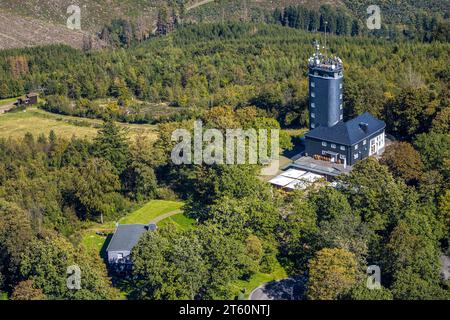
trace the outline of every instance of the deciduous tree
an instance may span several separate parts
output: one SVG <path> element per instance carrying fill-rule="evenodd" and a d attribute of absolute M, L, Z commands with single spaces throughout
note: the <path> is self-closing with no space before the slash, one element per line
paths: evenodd
<path fill-rule="evenodd" d="M 421 160 L 420 154 L 414 149 L 412 145 L 407 142 L 396 142 L 387 147 L 382 157 L 380 162 L 388 166 L 393 175 L 402 179 L 408 184 L 417 184 L 421 177 L 423 170 L 423 164 Z"/>
<path fill-rule="evenodd" d="M 308 287 L 307 292 L 308 299 L 313 300 L 332 300 L 337 298 L 355 285 L 358 279 L 358 267 L 356 259 L 354 255 L 346 250 L 336 248 L 332 249 L 328 248 L 324 248 L 316 253 L 315 257 L 309 261 Z"/>

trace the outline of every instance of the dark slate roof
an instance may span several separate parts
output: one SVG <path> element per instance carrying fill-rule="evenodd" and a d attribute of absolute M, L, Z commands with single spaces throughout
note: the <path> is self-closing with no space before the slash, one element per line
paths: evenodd
<path fill-rule="evenodd" d="M 357 117 L 346 122 L 340 122 L 332 127 L 318 127 L 305 134 L 305 138 L 312 138 L 336 143 L 344 145 L 351 145 L 355 144 L 378 131 L 383 130 L 386 126 L 385 122 L 376 118 L 369 113 L 365 112 Z M 362 124 L 367 124 L 367 129 L 363 131 Z"/>
<path fill-rule="evenodd" d="M 108 246 L 107 251 L 131 251 L 138 242 L 143 233 L 149 230 L 156 230 L 155 226 L 150 225 L 134 224 L 125 224 L 123 225 L 119 225 L 116 230 Z"/>

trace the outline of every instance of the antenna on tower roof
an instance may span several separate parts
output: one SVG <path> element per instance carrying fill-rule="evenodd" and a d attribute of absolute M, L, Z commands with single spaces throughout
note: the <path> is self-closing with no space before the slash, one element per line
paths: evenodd
<path fill-rule="evenodd" d="M 327 26 L 328 22 L 326 21 L 324 22 L 325 26 L 325 35 L 324 48 L 325 58 L 327 55 Z"/>
<path fill-rule="evenodd" d="M 316 53 L 317 58 L 320 54 L 320 44 L 318 40 L 316 38 L 314 41 L 314 45 L 316 52 Z"/>

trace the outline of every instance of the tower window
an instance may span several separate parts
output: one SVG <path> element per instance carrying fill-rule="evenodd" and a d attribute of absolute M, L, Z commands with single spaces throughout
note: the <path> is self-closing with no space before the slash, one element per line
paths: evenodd
<path fill-rule="evenodd" d="M 354 159 L 358 159 L 359 155 L 357 152 L 355 155 L 354 153 Z"/>
<path fill-rule="evenodd" d="M 340 146 L 340 150 L 345 151 L 346 147 L 345 149 L 345 146 Z"/>
<path fill-rule="evenodd" d="M 343 99 L 343 95 L 341 93 L 340 95 L 340 99 L 342 100 Z"/>
<path fill-rule="evenodd" d="M 311 113 L 311 118 L 315 118 L 315 114 L 313 113 Z"/>
<path fill-rule="evenodd" d="M 311 92 L 311 97 L 315 97 L 315 93 L 313 92 Z"/>
<path fill-rule="evenodd" d="M 364 140 L 363 143 L 363 145 L 366 145 L 367 141 L 368 140 Z"/>
<path fill-rule="evenodd" d="M 343 115 L 341 114 L 340 116 L 340 120 L 343 120 Z"/>
<path fill-rule="evenodd" d="M 311 128 L 315 128 L 315 124 L 313 123 L 311 123 Z"/>
<path fill-rule="evenodd" d="M 322 142 L 322 146 L 326 147 L 327 146 L 327 142 Z"/>
<path fill-rule="evenodd" d="M 336 145 L 335 144 L 331 144 L 331 148 L 335 149 L 336 147 Z"/>
<path fill-rule="evenodd" d="M 315 103 L 311 103 L 311 107 L 314 108 L 315 108 Z"/>
<path fill-rule="evenodd" d="M 311 82 L 311 87 L 315 88 L 313 87 L 315 87 L 315 83 L 313 82 Z"/>
<path fill-rule="evenodd" d="M 341 83 L 340 82 L 339 88 L 342 89 L 343 88 L 343 84 Z"/>
<path fill-rule="evenodd" d="M 341 102 L 340 106 L 340 110 L 344 109 L 343 108 L 343 104 Z"/>
<path fill-rule="evenodd" d="M 346 159 L 346 156 L 344 155 L 340 155 L 340 159 Z"/>
<path fill-rule="evenodd" d="M 358 145 L 355 145 L 354 149 L 357 150 L 358 150 Z"/>

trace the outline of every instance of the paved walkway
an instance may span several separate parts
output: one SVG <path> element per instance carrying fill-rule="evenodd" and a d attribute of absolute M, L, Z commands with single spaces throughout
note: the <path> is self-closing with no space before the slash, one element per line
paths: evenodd
<path fill-rule="evenodd" d="M 151 222 L 156 224 L 161 221 L 165 219 L 175 215 L 184 212 L 181 210 L 175 210 L 170 212 L 169 212 L 165 214 L 159 216 Z"/>
<path fill-rule="evenodd" d="M 301 277 L 291 277 L 283 280 L 266 283 L 252 291 L 249 297 L 249 300 L 300 300 L 304 296 L 305 286 L 305 278 Z"/>

